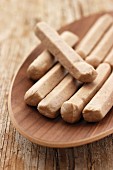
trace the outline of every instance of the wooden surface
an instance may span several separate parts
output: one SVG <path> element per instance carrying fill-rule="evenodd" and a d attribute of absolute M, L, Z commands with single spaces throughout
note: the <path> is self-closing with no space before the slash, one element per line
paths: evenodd
<path fill-rule="evenodd" d="M 0 5 L 0 70 L 0 132 L 0 170 L 4 169 L 7 170 L 45 170 L 59 169 L 64 170 L 74 170 L 72 169 L 81 170 L 89 170 L 93 169 L 98 170 L 113 170 L 113 134 L 100 141 L 87 145 L 75 148 L 65 149 L 51 149 L 39 146 L 30 142 L 19 134 L 13 127 L 8 114 L 7 103 L 8 94 L 10 85 L 15 72 L 15 71 L 22 61 L 31 51 L 39 42 L 35 37 L 32 30 L 36 22 L 42 20 L 46 21 L 55 28 L 58 29 L 63 25 L 71 22 L 74 20 L 93 13 L 98 12 L 109 10 L 113 10 L 113 0 L 78 0 L 80 1 L 74 0 L 56 0 L 53 1 L 51 0 L 46 1 L 42 0 L 24 0 L 20 2 L 16 0 L 1 0 Z"/>
<path fill-rule="evenodd" d="M 83 120 L 79 121 L 79 122 L 72 125 L 69 124 L 64 122 L 60 116 L 53 120 L 46 118 L 39 113 L 38 112 L 36 108 L 27 106 L 24 101 L 24 95 L 28 89 L 32 86 L 33 82 L 32 81 L 28 79 L 26 72 L 28 67 L 35 58 L 41 53 L 44 48 L 43 45 L 39 45 L 24 62 L 17 73 L 17 74 L 13 81 L 12 88 L 11 87 L 8 103 L 9 109 L 9 113 L 12 121 L 17 130 L 24 136 L 26 137 L 33 142 L 44 146 L 54 147 L 61 148 L 71 147 L 78 146 L 92 142 L 102 138 L 112 133 L 113 133 L 113 109 L 111 110 L 103 120 L 98 123 L 87 123 Z M 100 16 L 100 14 L 94 14 L 94 15 L 84 18 L 69 25 L 60 30 L 64 31 L 67 30 L 72 32 L 79 36 L 81 41 L 81 39 L 84 36 L 91 26 Z"/>

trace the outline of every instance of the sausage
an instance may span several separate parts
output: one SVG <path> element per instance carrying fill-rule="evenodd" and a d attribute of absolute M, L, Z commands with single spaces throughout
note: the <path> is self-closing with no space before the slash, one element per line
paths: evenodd
<path fill-rule="evenodd" d="M 110 65 L 106 63 L 103 63 L 98 66 L 97 71 L 98 74 L 95 80 L 91 83 L 84 84 L 68 101 L 64 102 L 61 108 L 61 115 L 64 121 L 65 120 L 66 122 L 73 123 L 79 121 L 82 116 L 82 111 L 87 103 L 91 100 L 91 99 L 101 87 L 110 74 L 111 73 L 111 69 Z"/>
<path fill-rule="evenodd" d="M 102 62 L 109 52 L 110 50 L 113 45 L 113 25 L 107 32 L 98 44 L 93 51 L 86 59 L 87 62 L 95 67 L 96 67 Z"/>
<path fill-rule="evenodd" d="M 81 83 L 77 81 L 69 74 L 67 75 L 66 75 L 64 79 L 47 95 L 38 105 L 38 109 L 40 113 L 47 117 L 52 118 L 54 118 L 58 116 L 59 112 L 59 110 L 62 104 L 72 96 L 78 88 L 80 84 Z"/>
<path fill-rule="evenodd" d="M 83 82 L 90 82 L 92 81 L 96 78 L 97 74 L 94 68 L 83 60 L 76 52 L 63 41 L 56 31 L 55 31 L 49 26 L 45 23 L 43 22 L 41 22 L 36 25 L 35 32 L 38 37 L 42 42 L 44 45 L 56 58 L 67 70 L 73 77 Z"/>
<path fill-rule="evenodd" d="M 50 52 L 46 50 L 42 52 L 29 66 L 27 70 L 28 77 L 34 80 L 37 80 L 43 76 L 57 61 L 53 55 L 49 53 Z M 78 42 L 79 38 L 78 36 L 74 34 L 69 31 L 66 31 L 61 34 L 61 38 L 70 46 L 73 47 Z"/>
<path fill-rule="evenodd" d="M 109 63 L 113 68 L 113 47 L 105 59 L 104 62 Z"/>
<path fill-rule="evenodd" d="M 29 105 L 33 106 L 37 106 L 40 101 L 57 85 L 64 77 L 67 73 L 67 72 L 59 63 L 57 64 L 49 71 L 38 81 L 27 91 L 24 97 L 25 102 Z"/>
<path fill-rule="evenodd" d="M 81 41 L 76 50 L 79 55 L 84 59 L 88 56 L 95 46 L 99 41 L 107 30 L 113 23 L 113 19 L 111 15 L 106 14 L 104 15 L 98 19 L 95 23 L 89 30 L 82 40 Z"/>
<path fill-rule="evenodd" d="M 86 121 L 91 122 L 97 122 L 103 119 L 112 107 L 113 105 L 113 84 L 112 86 L 113 82 L 113 71 L 112 74 L 110 76 L 106 81 L 102 87 L 92 99 L 86 106 L 83 111 L 83 116 Z"/>

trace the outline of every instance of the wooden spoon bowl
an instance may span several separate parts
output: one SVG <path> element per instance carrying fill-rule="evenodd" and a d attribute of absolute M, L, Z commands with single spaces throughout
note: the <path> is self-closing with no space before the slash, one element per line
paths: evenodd
<path fill-rule="evenodd" d="M 10 90 L 8 103 L 8 107 L 11 119 L 16 129 L 24 136 L 31 141 L 40 145 L 51 147 L 59 148 L 72 147 L 90 143 L 91 142 L 95 141 L 104 137 L 112 133 L 113 131 L 113 109 L 111 109 L 111 110 L 103 120 L 98 123 L 88 123 L 83 120 L 79 122 L 72 125 L 72 124 L 65 123 L 61 118 L 60 115 L 57 119 L 52 120 L 43 116 L 38 112 L 36 108 L 30 107 L 25 104 L 24 99 L 24 95 L 27 90 L 33 85 L 33 82 L 27 78 L 27 76 L 26 71 L 29 65 L 44 49 L 43 45 L 38 45 L 34 50 L 23 63 L 15 76 Z M 102 14 L 97 14 L 90 16 L 74 22 L 60 29 L 60 33 L 66 30 L 68 30 L 76 34 L 82 39 L 82 38 L 93 24 Z M 113 13 L 110 14 L 113 15 Z"/>

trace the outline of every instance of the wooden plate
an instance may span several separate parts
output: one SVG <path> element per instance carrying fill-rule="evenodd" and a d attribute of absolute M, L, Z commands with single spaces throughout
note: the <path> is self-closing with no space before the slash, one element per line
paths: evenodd
<path fill-rule="evenodd" d="M 42 45 L 39 45 L 28 57 L 22 65 L 18 71 L 14 79 L 10 90 L 8 106 L 11 119 L 15 127 L 20 133 L 31 141 L 40 145 L 51 147 L 59 148 L 72 147 L 90 143 L 91 142 L 98 140 L 112 133 L 113 131 L 113 109 L 111 110 L 103 120 L 98 123 L 87 123 L 83 120 L 82 120 L 78 123 L 72 125 L 64 122 L 60 117 L 56 118 L 57 119 L 51 120 L 41 115 L 35 108 L 27 106 L 24 101 L 24 95 L 27 90 L 32 86 L 33 82 L 28 79 L 26 73 L 26 71 L 29 65 L 43 50 L 44 49 Z M 81 38 L 82 38 L 91 26 L 102 14 L 96 14 L 85 18 L 84 18 L 78 21 L 76 21 L 60 29 L 60 32 L 67 30 L 71 31 L 76 34 Z"/>

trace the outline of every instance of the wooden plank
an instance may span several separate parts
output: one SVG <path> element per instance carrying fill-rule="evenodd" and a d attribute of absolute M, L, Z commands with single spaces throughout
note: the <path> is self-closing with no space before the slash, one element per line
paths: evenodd
<path fill-rule="evenodd" d="M 75 169 L 79 170 L 83 169 L 85 170 L 89 169 L 108 170 L 113 170 L 113 150 L 112 135 L 102 140 L 89 145 L 87 145 L 80 147 L 69 149 L 59 150 L 61 149 L 52 149 L 41 147 L 30 142 L 20 135 L 13 127 L 11 123 L 8 115 L 7 104 L 7 98 L 11 81 L 15 71 L 21 62 L 31 51 L 39 42 L 35 37 L 32 30 L 36 22 L 42 20 L 46 21 L 50 24 L 57 29 L 66 24 L 74 20 L 79 18 L 83 15 L 88 15 L 92 13 L 99 12 L 107 10 L 113 10 L 113 0 L 87 0 L 87 3 L 81 4 L 80 5 L 79 0 L 67 0 L 63 1 L 59 0 L 55 1 L 50 0 L 46 1 L 42 0 L 35 0 L 29 1 L 23 0 L 20 4 L 18 0 L 1 0 L 0 11 L 0 51 L 1 55 L 0 56 L 0 108 L 0 170 L 40 170 L 50 169 L 52 170 L 64 168 L 70 170 Z"/>

